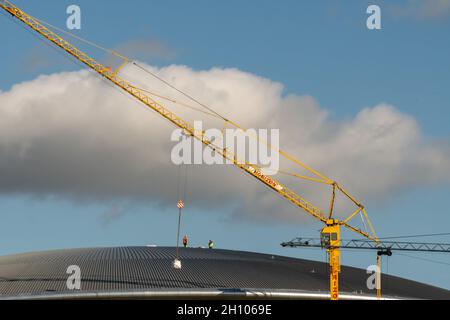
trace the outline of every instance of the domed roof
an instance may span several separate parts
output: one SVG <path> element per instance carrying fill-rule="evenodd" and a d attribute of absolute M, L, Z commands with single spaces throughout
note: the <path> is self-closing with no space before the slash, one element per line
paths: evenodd
<path fill-rule="evenodd" d="M 192 248 L 180 248 L 181 269 L 176 269 L 172 266 L 177 249 L 168 247 L 117 247 L 61 250 L 23 254 L 0 257 L 0 298 L 11 297 L 38 298 L 59 297 L 63 298 L 80 297 L 102 298 L 117 297 L 188 297 L 192 296 L 210 298 L 226 295 L 245 297 L 257 295 L 263 297 L 328 298 L 328 267 L 323 263 L 273 255 L 227 250 Z M 387 296 L 419 298 L 450 299 L 450 291 L 395 277 L 389 277 L 389 287 L 382 292 Z M 340 289 L 344 297 L 374 298 L 375 292 L 366 287 L 367 275 L 365 270 L 342 266 Z M 81 290 L 69 290 L 67 283 L 69 277 L 68 266 L 79 266 Z M 388 278 L 384 276 L 383 281 Z"/>

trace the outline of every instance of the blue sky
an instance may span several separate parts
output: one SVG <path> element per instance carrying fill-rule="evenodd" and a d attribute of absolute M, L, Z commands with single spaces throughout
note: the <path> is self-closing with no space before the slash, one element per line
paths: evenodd
<path fill-rule="evenodd" d="M 31 2 L 16 0 L 15 4 L 35 16 L 60 27 L 64 27 L 66 6 L 77 3 L 82 9 L 82 29 L 76 33 L 112 49 L 131 41 L 147 39 L 158 44 L 165 50 L 150 57 L 147 62 L 155 65 L 182 64 L 198 70 L 206 70 L 216 66 L 237 68 L 284 84 L 286 93 L 313 95 L 337 120 L 351 118 L 362 108 L 385 102 L 414 117 L 422 129 L 426 139 L 450 141 L 450 91 L 448 87 L 450 80 L 450 14 L 422 16 L 412 9 L 411 1 L 399 1 L 400 13 L 386 2 L 376 1 L 382 8 L 382 30 L 370 31 L 365 27 L 367 1 L 282 1 L 215 1 L 131 1 L 126 5 L 121 1 L 40 1 Z M 172 208 L 132 204 L 125 215 L 106 225 L 101 218 L 105 207 L 100 203 L 80 203 L 56 197 L 39 198 L 4 192 L 0 199 L 2 245 L 0 249 L 1 254 L 57 248 L 152 244 L 175 245 L 177 211 Z M 190 234 L 193 245 L 205 245 L 211 237 L 219 247 L 281 254 L 323 260 L 325 255 L 322 251 L 282 249 L 278 243 L 300 235 L 317 236 L 320 226 L 314 223 L 301 225 L 230 222 L 219 207 L 216 214 L 185 209 L 184 230 Z M 447 184 L 432 186 L 413 186 L 388 203 L 372 205 L 368 212 L 383 212 L 371 216 L 380 236 L 449 232 L 450 218 L 446 205 L 450 190 Z M 72 63 L 2 15 L 0 21 L 3 37 L 0 58 L 1 63 L 0 90 L 7 91 L 14 84 L 59 71 L 78 70 L 79 66 Z M 389 260 L 389 273 L 450 288 L 449 266 L 394 254 Z M 343 263 L 364 267 L 376 261 L 374 253 L 344 253 Z M 412 256 L 450 263 L 450 257 L 440 254 L 408 254 Z M 31 53 L 45 57 L 33 68 L 27 68 Z M 422 240 L 450 242 L 446 237 Z"/>

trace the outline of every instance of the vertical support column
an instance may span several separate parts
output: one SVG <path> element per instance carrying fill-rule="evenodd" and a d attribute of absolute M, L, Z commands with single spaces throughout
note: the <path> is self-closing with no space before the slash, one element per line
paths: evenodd
<path fill-rule="evenodd" d="M 377 254 L 377 262 L 376 279 L 376 284 L 377 298 L 380 300 L 382 296 L 381 291 L 381 255 Z"/>
<path fill-rule="evenodd" d="M 328 219 L 326 222 L 327 226 L 321 230 L 321 242 L 322 246 L 326 248 L 328 255 L 329 259 L 330 281 L 330 300 L 339 300 L 339 274 L 341 270 L 340 265 L 340 226 L 338 221 L 333 219 Z"/>
<path fill-rule="evenodd" d="M 330 299 L 333 300 L 338 300 L 339 298 L 339 284 L 340 262 L 340 254 L 339 249 L 333 248 L 329 250 L 329 256 L 330 278 Z"/>

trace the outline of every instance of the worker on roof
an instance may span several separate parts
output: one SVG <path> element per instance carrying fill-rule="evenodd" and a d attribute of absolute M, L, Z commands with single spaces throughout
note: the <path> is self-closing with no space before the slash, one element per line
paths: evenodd
<path fill-rule="evenodd" d="M 188 246 L 188 237 L 186 233 L 183 238 L 183 244 L 185 248 Z"/>
<path fill-rule="evenodd" d="M 213 241 L 211 240 L 209 240 L 208 244 L 208 248 L 211 249 L 213 249 L 214 245 Z"/>

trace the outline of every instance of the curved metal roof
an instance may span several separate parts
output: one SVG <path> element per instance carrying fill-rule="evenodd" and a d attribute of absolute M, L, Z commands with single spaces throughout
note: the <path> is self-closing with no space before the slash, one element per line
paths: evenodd
<path fill-rule="evenodd" d="M 117 247 L 106 248 L 75 249 L 30 253 L 0 257 L 0 298 L 15 297 L 22 295 L 32 296 L 41 295 L 48 296 L 64 294 L 89 297 L 112 296 L 135 297 L 139 296 L 146 297 L 206 296 L 206 291 L 211 296 L 223 294 L 240 295 L 258 292 L 270 297 L 282 296 L 302 297 L 305 293 L 317 298 L 327 297 L 328 284 L 327 265 L 323 263 L 286 257 L 255 253 L 225 250 L 192 248 L 180 249 L 182 265 L 182 270 L 175 270 L 172 265 L 175 255 L 175 248 L 163 247 Z M 383 289 L 386 296 L 432 299 L 450 299 L 450 291 L 395 277 L 389 277 L 389 287 Z M 374 292 L 367 289 L 366 285 L 367 273 L 363 270 L 343 266 L 340 284 L 341 291 L 354 295 L 368 294 L 373 296 Z M 67 288 L 67 267 L 74 264 L 81 268 L 81 291 L 72 291 Z M 382 281 L 386 283 L 387 276 Z"/>

